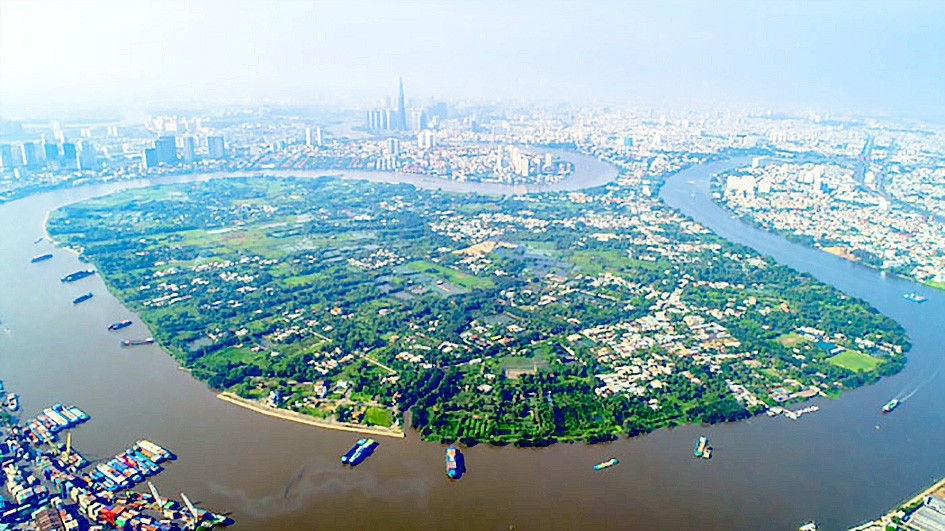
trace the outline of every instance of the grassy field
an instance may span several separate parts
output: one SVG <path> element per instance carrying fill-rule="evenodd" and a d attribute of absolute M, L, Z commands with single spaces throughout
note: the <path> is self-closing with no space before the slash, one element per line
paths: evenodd
<path fill-rule="evenodd" d="M 874 369 L 880 362 L 880 360 L 865 354 L 852 350 L 846 350 L 826 360 L 831 364 L 857 372 Z"/>
<path fill-rule="evenodd" d="M 405 265 L 410 269 L 443 279 L 463 288 L 468 289 L 488 289 L 494 287 L 494 283 L 491 278 L 483 277 L 479 277 L 453 269 L 436 264 L 427 260 L 418 260 Z"/>
<path fill-rule="evenodd" d="M 795 332 L 789 332 L 791 333 L 784 334 L 778 337 L 775 341 L 779 344 L 786 347 L 793 347 L 799 345 L 807 340 Z"/>
<path fill-rule="evenodd" d="M 385 408 L 375 407 L 372 406 L 367 409 L 364 415 L 363 424 L 389 427 L 393 422 L 393 416 L 390 410 Z"/>

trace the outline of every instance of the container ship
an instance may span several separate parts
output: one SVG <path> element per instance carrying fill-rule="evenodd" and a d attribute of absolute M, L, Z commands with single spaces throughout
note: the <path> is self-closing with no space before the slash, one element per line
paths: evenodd
<path fill-rule="evenodd" d="M 93 297 L 93 293 L 89 292 L 86 293 L 81 295 L 73 299 L 72 303 L 75 304 L 79 304 Z"/>
<path fill-rule="evenodd" d="M 95 274 L 95 269 L 89 269 L 87 270 L 82 270 L 74 272 L 65 276 L 61 278 L 61 282 L 71 282 L 76 281 Z"/>
<path fill-rule="evenodd" d="M 928 299 L 926 297 L 914 292 L 910 292 L 903 295 L 905 299 L 913 302 L 920 303 L 924 302 Z"/>
<path fill-rule="evenodd" d="M 53 255 L 52 253 L 47 253 L 43 254 L 37 255 L 33 257 L 32 256 L 31 263 L 35 263 L 45 261 L 50 259 L 54 256 Z"/>
<path fill-rule="evenodd" d="M 121 347 L 129 347 L 134 346 L 151 344 L 155 342 L 154 338 L 147 338 L 143 339 L 125 340 L 121 341 Z"/>
<path fill-rule="evenodd" d="M 447 476 L 451 479 L 458 479 L 462 474 L 460 464 L 461 454 L 457 448 L 453 446 L 448 446 L 445 451 L 446 469 Z"/>
<path fill-rule="evenodd" d="M 888 402 L 882 407 L 882 413 L 888 413 L 894 410 L 901 402 L 897 399 L 893 399 Z"/>
<path fill-rule="evenodd" d="M 708 443 L 708 439 L 704 436 L 700 436 L 698 440 L 697 444 L 694 450 L 694 457 L 703 457 Z"/>
<path fill-rule="evenodd" d="M 616 458 L 612 458 L 609 460 L 605 461 L 598 464 L 594 465 L 594 470 L 603 470 L 611 467 L 619 463 L 619 460 Z"/>
<path fill-rule="evenodd" d="M 125 320 L 109 325 L 108 328 L 109 331 L 114 331 L 122 329 L 131 325 L 133 321 L 129 320 Z"/>

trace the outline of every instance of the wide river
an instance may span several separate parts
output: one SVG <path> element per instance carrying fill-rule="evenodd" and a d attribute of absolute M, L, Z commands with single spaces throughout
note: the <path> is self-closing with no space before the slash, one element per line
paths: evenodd
<path fill-rule="evenodd" d="M 727 238 L 745 244 L 867 301 L 905 326 L 914 345 L 905 372 L 833 400 L 815 399 L 821 410 L 794 421 L 763 416 L 735 424 L 683 427 L 601 445 L 561 444 L 542 449 L 479 446 L 465 450 L 468 472 L 461 481 L 451 482 L 444 475 L 442 444 L 421 442 L 412 432 L 404 439 L 382 438 L 376 454 L 356 469 L 343 468 L 337 458 L 358 436 L 266 417 L 216 399 L 214 392 L 184 372 L 156 346 L 121 349 L 118 339 L 147 335 L 139 321 L 106 291 L 99 276 L 61 285 L 58 278 L 83 266 L 76 257 L 45 242 L 33 245 L 49 209 L 131 187 L 208 178 L 187 176 L 56 190 L 0 206 L 0 379 L 21 395 L 24 418 L 55 402 L 73 402 L 91 414 L 93 420 L 74 431 L 74 446 L 91 458 L 113 455 L 143 436 L 168 447 L 180 457 L 154 480 L 158 488 L 175 498 L 180 490 L 208 509 L 232 512 L 237 530 L 416 529 L 766 529 L 790 529 L 815 518 L 824 529 L 838 529 L 874 517 L 945 472 L 945 371 L 939 371 L 945 357 L 945 294 L 870 270 L 827 254 L 797 246 L 736 221 L 708 199 L 710 175 L 736 164 L 731 161 L 699 165 L 671 177 L 661 193 L 664 200 Z M 576 174 L 553 188 L 575 190 L 613 180 L 614 168 L 588 157 L 575 157 Z M 412 182 L 422 187 L 469 191 L 508 192 L 500 187 L 405 176 L 348 172 L 351 177 Z M 710 462 L 692 459 L 692 447 L 699 433 L 710 436 L 716 452 Z M 879 408 L 890 398 L 921 387 L 892 414 L 882 415 Z M 128 317 L 136 324 L 118 334 L 106 332 L 106 325 Z M 615 455 L 621 465 L 601 473 L 590 466 Z M 915 290 L 930 297 L 923 305 L 905 301 L 901 294 Z M 76 308 L 70 299 L 90 289 L 97 297 Z M 31 255 L 52 251 L 55 259 L 30 265 Z"/>

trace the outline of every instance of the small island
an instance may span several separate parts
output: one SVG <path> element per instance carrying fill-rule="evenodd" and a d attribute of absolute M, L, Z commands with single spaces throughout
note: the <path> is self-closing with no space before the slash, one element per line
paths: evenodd
<path fill-rule="evenodd" d="M 235 177 L 122 192 L 65 207 L 51 214 L 47 230 L 56 241 L 77 251 L 101 273 L 111 291 L 150 326 L 155 339 L 195 376 L 234 401 L 269 413 L 283 411 L 317 425 L 388 432 L 400 436 L 407 423 L 427 440 L 541 446 L 560 441 L 601 441 L 680 424 L 733 421 L 815 396 L 834 396 L 902 369 L 909 345 L 901 326 L 863 302 L 743 247 L 728 242 L 655 200 L 645 186 L 614 185 L 587 191 L 508 196 L 445 193 L 398 185 L 326 178 Z"/>

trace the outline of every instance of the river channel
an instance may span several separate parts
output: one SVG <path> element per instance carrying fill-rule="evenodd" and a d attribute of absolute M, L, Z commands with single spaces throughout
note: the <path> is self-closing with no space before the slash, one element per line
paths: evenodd
<path fill-rule="evenodd" d="M 146 335 L 142 323 L 109 294 L 98 276 L 63 285 L 58 278 L 83 266 L 75 256 L 46 242 L 34 244 L 49 209 L 131 187 L 213 178 L 202 174 L 56 190 L 0 205 L 0 378 L 21 396 L 24 418 L 55 402 L 72 402 L 91 414 L 93 420 L 74 430 L 73 445 L 90 458 L 110 456 L 145 436 L 173 450 L 180 458 L 153 480 L 158 488 L 174 498 L 182 491 L 201 506 L 232 514 L 236 530 L 423 529 L 699 529 L 792 529 L 815 518 L 824 529 L 839 529 L 878 515 L 945 472 L 945 371 L 938 371 L 945 358 L 945 294 L 856 265 L 823 252 L 807 249 L 743 224 L 712 203 L 707 192 L 711 175 L 736 163 L 729 161 L 695 166 L 671 177 L 661 191 L 663 200 L 721 234 L 864 299 L 905 326 L 914 345 L 904 372 L 836 399 L 815 399 L 822 410 L 795 420 L 762 416 L 735 424 L 681 427 L 602 445 L 560 444 L 542 449 L 479 446 L 464 450 L 468 471 L 461 481 L 451 482 L 444 475 L 442 444 L 422 442 L 410 431 L 405 439 L 382 438 L 376 454 L 356 469 L 343 468 L 337 458 L 358 437 L 354 434 L 315 428 L 257 414 L 217 399 L 214 392 L 185 372 L 157 346 L 120 348 L 119 339 Z M 425 188 L 510 193 L 521 189 L 391 174 L 342 172 L 348 177 L 412 183 Z M 606 183 L 615 177 L 614 168 L 588 157 L 576 159 L 576 173 L 552 188 L 579 189 Z M 699 433 L 711 437 L 714 449 L 712 461 L 692 459 L 692 446 Z M 879 413 L 883 402 L 927 382 L 889 416 Z M 135 324 L 118 334 L 105 331 L 107 324 L 127 318 Z M 590 466 L 613 456 L 621 465 L 601 473 Z M 924 304 L 910 303 L 901 296 L 913 290 L 930 297 Z M 71 299 L 88 290 L 97 296 L 75 308 Z M 52 251 L 54 259 L 31 265 L 30 256 Z"/>

